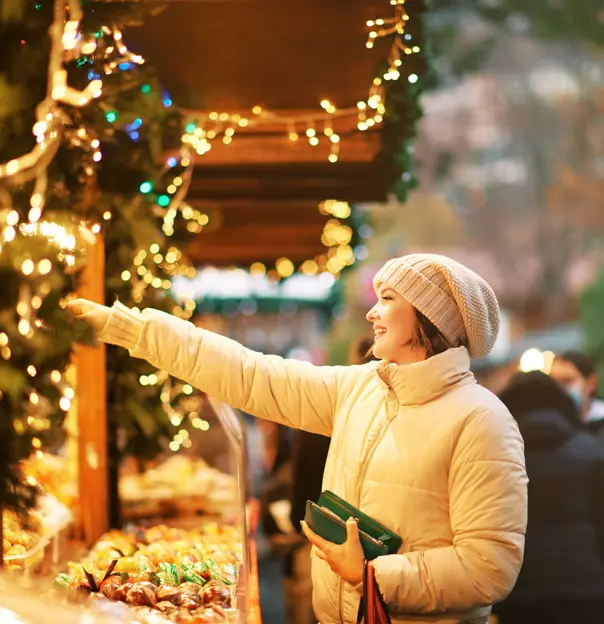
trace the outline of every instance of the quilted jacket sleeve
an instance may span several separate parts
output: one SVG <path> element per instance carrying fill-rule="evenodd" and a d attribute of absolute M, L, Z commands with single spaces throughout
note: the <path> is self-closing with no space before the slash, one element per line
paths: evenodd
<path fill-rule="evenodd" d="M 455 448 L 449 475 L 450 518 L 453 535 L 453 545 L 434 549 L 381 557 L 375 561 L 376 580 L 392 615 L 407 613 L 435 613 L 491 605 L 504 599 L 513 588 L 522 564 L 527 517 L 527 477 L 525 468 L 523 442 L 515 422 L 504 407 L 504 413 L 484 413 L 476 415 L 465 425 Z"/>
<path fill-rule="evenodd" d="M 341 379 L 346 376 L 348 367 L 318 367 L 309 363 L 257 353 L 228 338 L 197 327 L 188 322 L 157 310 L 147 309 L 139 315 L 118 303 L 113 306 L 108 322 L 100 335 L 100 340 L 128 348 L 134 357 L 145 359 L 155 366 L 232 406 L 259 417 L 327 436 L 331 435 L 338 396 L 338 387 Z"/>

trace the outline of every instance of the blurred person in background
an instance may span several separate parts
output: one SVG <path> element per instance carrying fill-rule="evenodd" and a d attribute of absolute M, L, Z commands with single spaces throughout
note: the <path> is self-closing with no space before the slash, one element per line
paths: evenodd
<path fill-rule="evenodd" d="M 601 624 L 604 620 L 604 450 L 599 439 L 583 429 L 578 408 L 565 390 L 551 377 L 539 371 L 518 374 L 500 396 L 518 423 L 525 445 L 526 466 L 529 479 L 528 520 L 524 561 L 517 583 L 510 596 L 493 610 L 498 614 L 500 624 L 536 624 L 540 622 L 551 624 Z"/>
<path fill-rule="evenodd" d="M 402 537 L 400 551 L 373 560 L 376 583 L 394 624 L 487 624 L 492 604 L 503 600 L 513 588 L 522 563 L 527 511 L 527 481 L 522 440 L 516 422 L 498 398 L 478 384 L 470 369 L 471 358 L 483 358 L 493 349 L 500 328 L 499 308 L 495 293 L 481 277 L 455 260 L 436 254 L 412 254 L 388 261 L 375 275 L 373 283 L 377 301 L 365 317 L 373 325 L 375 362 L 354 366 L 323 366 L 256 353 L 241 344 L 155 309 L 131 310 L 116 301 L 111 308 L 80 298 L 67 304 L 74 314 L 93 325 L 101 341 L 118 345 L 234 407 L 268 420 L 332 438 L 322 485 Z M 303 531 L 312 544 L 313 607 L 321 624 L 355 624 L 363 588 L 365 561 L 357 524 L 352 516 L 346 523 L 347 541 L 339 545 L 319 537 L 304 522 Z"/>
<path fill-rule="evenodd" d="M 577 351 L 566 351 L 557 355 L 552 364 L 550 375 L 565 388 L 568 393 L 575 402 L 580 412 L 581 418 L 589 430 L 604 436 L 604 402 L 597 397 L 598 376 L 594 360 L 584 353 Z"/>

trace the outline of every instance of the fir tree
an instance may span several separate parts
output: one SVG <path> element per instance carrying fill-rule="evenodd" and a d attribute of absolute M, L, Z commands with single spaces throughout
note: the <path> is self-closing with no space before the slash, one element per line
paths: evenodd
<path fill-rule="evenodd" d="M 117 294 L 125 305 L 153 306 L 172 311 L 175 304 L 168 295 L 169 278 L 182 259 L 165 232 L 192 236 L 177 218 L 175 196 L 169 185 L 190 174 L 190 165 L 181 156 L 165 165 L 162 158 L 168 149 L 180 148 L 181 120 L 149 68 L 123 47 L 120 30 L 158 8 L 154 4 L 87 2 L 78 37 L 89 44 L 66 64 L 69 85 L 80 90 L 92 80 L 103 80 L 102 96 L 85 106 L 55 105 L 62 122 L 60 146 L 47 168 L 46 204 L 40 218 L 30 212 L 34 180 L 15 177 L 0 180 L 2 194 L 0 275 L 0 503 L 16 509 L 33 505 L 34 489 L 19 473 L 19 463 L 40 447 L 56 447 L 62 440 L 61 426 L 75 391 L 65 384 L 65 371 L 70 361 L 74 340 L 91 340 L 86 327 L 74 322 L 63 306 L 65 297 L 75 289 L 84 258 L 82 237 L 104 230 L 107 254 L 106 287 L 109 301 Z M 0 29 L 0 163 L 7 163 L 34 148 L 35 106 L 45 98 L 50 44 L 48 31 L 53 19 L 53 2 L 3 2 Z M 126 452 L 150 458 L 166 446 L 175 432 L 174 415 L 160 397 L 161 384 L 140 385 L 141 376 L 153 373 L 146 363 L 126 360 L 127 354 L 108 350 L 108 412 L 115 439 L 119 439 L 117 462 Z M 133 264 L 138 251 L 151 255 L 137 265 Z M 161 268 L 150 248 L 164 254 Z M 145 277 L 135 272 L 145 263 L 148 267 Z"/>

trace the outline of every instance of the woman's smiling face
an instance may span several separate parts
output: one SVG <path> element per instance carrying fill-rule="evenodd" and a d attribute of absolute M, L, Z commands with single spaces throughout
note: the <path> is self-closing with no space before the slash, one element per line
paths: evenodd
<path fill-rule="evenodd" d="M 377 358 L 400 364 L 417 361 L 417 354 L 410 358 L 410 354 L 414 351 L 413 346 L 413 338 L 417 328 L 417 320 L 415 308 L 397 292 L 385 285 L 381 285 L 378 292 L 378 301 L 365 317 L 373 324 L 374 332 L 374 341 L 373 352 Z"/>

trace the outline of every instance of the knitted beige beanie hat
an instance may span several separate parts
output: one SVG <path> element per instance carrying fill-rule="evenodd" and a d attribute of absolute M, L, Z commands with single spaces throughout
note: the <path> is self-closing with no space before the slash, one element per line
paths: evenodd
<path fill-rule="evenodd" d="M 490 352 L 495 343 L 499 329 L 499 308 L 495 294 L 485 280 L 463 265 L 447 257 L 434 254 L 410 254 L 387 262 L 374 277 L 374 287 L 377 293 L 382 284 L 391 287 L 409 302 L 438 328 L 451 347 L 467 344 L 470 356 L 474 358 L 484 357 Z"/>

